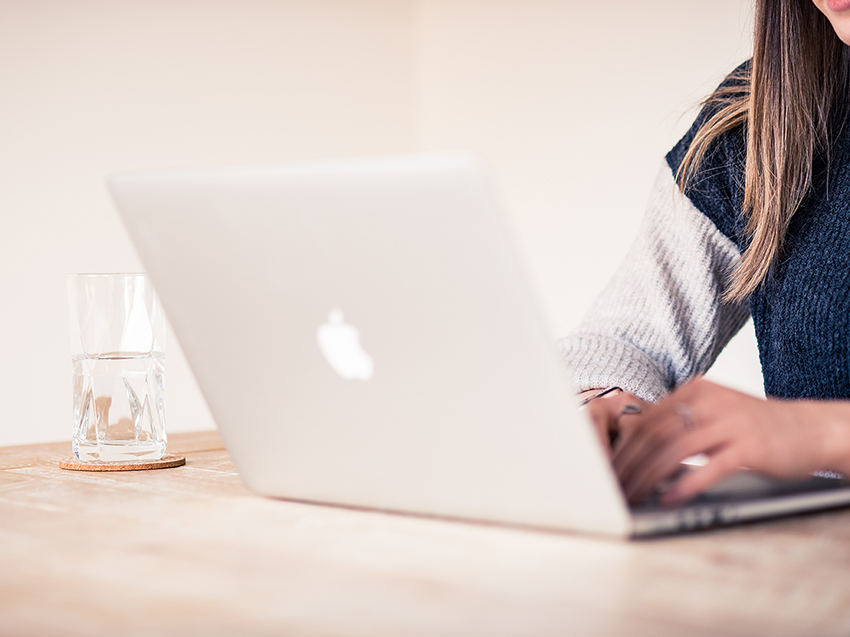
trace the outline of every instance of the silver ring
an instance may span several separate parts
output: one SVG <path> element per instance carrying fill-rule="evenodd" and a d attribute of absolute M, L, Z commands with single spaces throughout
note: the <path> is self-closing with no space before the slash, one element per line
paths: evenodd
<path fill-rule="evenodd" d="M 690 408 L 686 404 L 680 403 L 675 406 L 675 412 L 679 415 L 682 420 L 686 430 L 693 431 L 696 427 L 696 421 Z"/>
<path fill-rule="evenodd" d="M 621 415 L 636 415 L 641 413 L 643 411 L 639 405 L 633 403 L 625 404 L 621 410 Z"/>

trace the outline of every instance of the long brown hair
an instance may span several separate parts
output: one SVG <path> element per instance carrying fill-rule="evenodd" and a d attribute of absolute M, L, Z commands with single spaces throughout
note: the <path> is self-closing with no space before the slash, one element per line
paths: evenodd
<path fill-rule="evenodd" d="M 731 277 L 725 299 L 740 300 L 750 295 L 767 276 L 779 255 L 792 217 L 813 185 L 815 158 L 822 157 L 829 161 L 830 146 L 846 116 L 850 83 L 850 48 L 839 39 L 827 19 L 810 0 L 756 0 L 754 50 L 751 65 L 737 72 L 705 101 L 713 113 L 700 128 L 679 167 L 676 177 L 678 185 L 685 192 L 692 181 L 711 144 L 728 131 L 743 125 L 746 131 L 747 147 L 744 175 L 744 213 L 749 244 Z"/>

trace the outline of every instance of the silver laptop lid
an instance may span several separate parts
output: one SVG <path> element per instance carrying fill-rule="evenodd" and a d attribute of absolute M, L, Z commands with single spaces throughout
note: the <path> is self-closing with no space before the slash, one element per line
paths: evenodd
<path fill-rule="evenodd" d="M 261 494 L 321 502 L 626 535 L 630 530 L 629 514 L 603 453 L 577 409 L 506 232 L 475 159 L 457 155 L 426 155 L 114 176 L 108 185 L 159 294 L 238 470 L 248 486 Z"/>

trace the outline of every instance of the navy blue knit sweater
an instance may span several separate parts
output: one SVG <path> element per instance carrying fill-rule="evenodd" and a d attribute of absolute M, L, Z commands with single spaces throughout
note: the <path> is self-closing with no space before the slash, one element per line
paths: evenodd
<path fill-rule="evenodd" d="M 833 144 L 830 165 L 821 167 L 822 175 L 792 219 L 784 248 L 772 272 L 751 297 L 750 304 L 757 337 L 766 393 L 775 397 L 794 398 L 850 398 L 850 137 L 846 128 Z M 743 176 L 746 148 L 743 126 L 724 135 L 714 144 L 686 196 L 742 251 L 748 246 L 742 220 Z M 691 129 L 667 156 L 667 163 L 675 173 L 696 133 L 710 112 L 708 106 L 700 115 Z"/>

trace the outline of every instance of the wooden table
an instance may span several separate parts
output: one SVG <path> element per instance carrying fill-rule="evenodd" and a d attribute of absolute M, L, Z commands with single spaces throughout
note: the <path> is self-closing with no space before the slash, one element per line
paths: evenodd
<path fill-rule="evenodd" d="M 451 522 L 266 499 L 252 495 L 241 483 L 216 432 L 172 435 L 168 451 L 187 455 L 187 466 L 146 472 L 88 473 L 60 470 L 58 460 L 71 452 L 69 443 L 0 448 L 0 635 L 336 635 L 357 636 L 718 635 L 850 635 L 850 511 L 832 512 L 672 538 L 632 542 Z"/>

